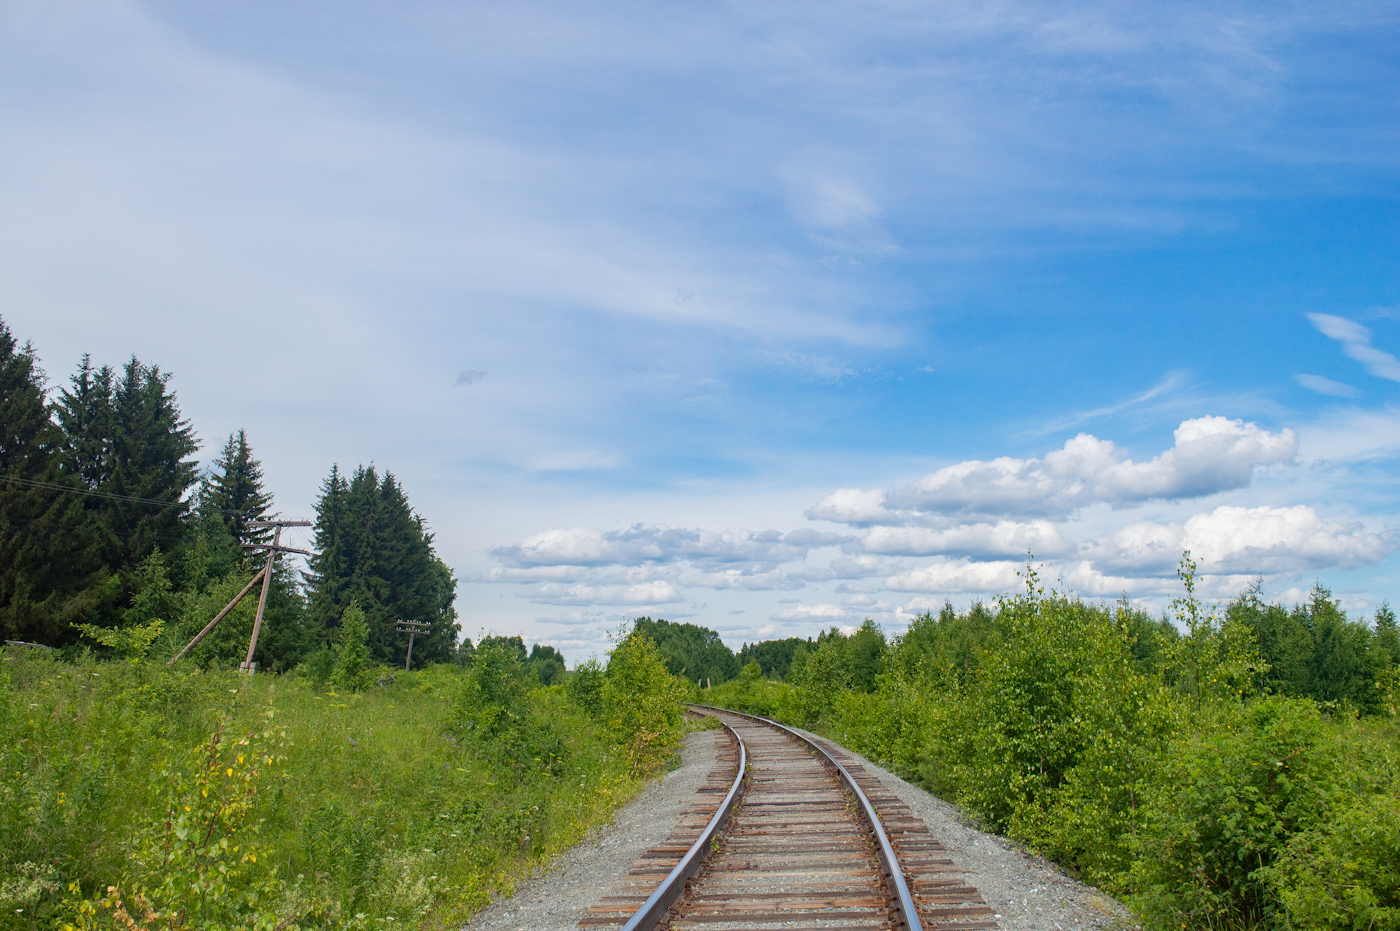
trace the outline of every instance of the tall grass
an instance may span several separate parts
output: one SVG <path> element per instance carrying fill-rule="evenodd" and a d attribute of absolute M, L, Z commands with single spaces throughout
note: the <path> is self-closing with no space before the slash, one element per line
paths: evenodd
<path fill-rule="evenodd" d="M 678 729 L 643 737 L 656 750 L 644 761 L 634 752 L 638 738 L 570 700 L 562 687 L 538 687 L 507 660 L 493 667 L 505 696 L 483 693 L 481 671 L 446 666 L 397 675 L 393 683 L 358 693 L 319 689 L 309 677 L 259 676 L 128 662 L 60 661 L 30 650 L 6 650 L 0 658 L 0 928 L 389 928 L 402 922 L 419 928 L 456 925 L 531 867 L 574 843 L 611 814 L 674 749 Z M 512 715 L 521 727 L 474 729 L 473 723 Z"/>

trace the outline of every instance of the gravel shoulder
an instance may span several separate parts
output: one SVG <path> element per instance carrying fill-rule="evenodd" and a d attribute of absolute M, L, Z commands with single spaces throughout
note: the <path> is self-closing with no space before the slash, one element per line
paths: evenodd
<path fill-rule="evenodd" d="M 913 810 L 948 849 L 955 865 L 967 869 L 966 879 L 996 911 L 996 920 L 1004 931 L 1068 931 L 1078 929 L 1126 931 L 1140 927 L 1131 912 L 1112 896 L 1067 875 L 1054 864 L 1025 850 L 1005 838 L 975 829 L 957 807 L 907 782 L 865 758 L 815 734 L 802 732 L 843 756 L 858 761 L 885 786 Z"/>
<path fill-rule="evenodd" d="M 714 764 L 722 731 L 695 731 L 686 737 L 680 766 L 652 784 L 616 815 L 613 823 L 557 859 L 547 869 L 519 883 L 513 897 L 493 903 L 466 923 L 468 931 L 573 931 L 586 909 L 626 874 L 637 857 L 666 837 L 678 817 L 691 804 Z M 1049 861 L 1029 853 L 1004 838 L 975 829 L 957 808 L 861 757 L 814 734 L 809 735 L 861 763 L 908 806 L 949 849 L 955 864 L 967 869 L 966 880 L 978 888 L 1004 931 L 1127 931 L 1139 927 L 1130 912 L 1113 897 L 1069 877 Z"/>
<path fill-rule="evenodd" d="M 681 765 L 647 787 L 617 813 L 613 822 L 551 863 L 546 869 L 518 883 L 513 897 L 496 901 L 472 917 L 465 927 L 471 931 L 573 931 L 589 906 L 627 874 L 636 859 L 667 836 L 676 820 L 694 801 L 714 765 L 724 732 L 708 729 L 687 734 L 682 750 Z"/>

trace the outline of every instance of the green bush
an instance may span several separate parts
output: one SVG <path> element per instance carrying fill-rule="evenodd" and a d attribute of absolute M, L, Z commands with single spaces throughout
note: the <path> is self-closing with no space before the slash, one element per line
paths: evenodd
<path fill-rule="evenodd" d="M 465 672 L 449 725 L 450 731 L 484 757 L 517 770 L 524 768 L 552 770 L 562 764 L 564 752 L 563 744 L 551 720 L 536 711 L 528 693 L 539 685 L 515 653 L 499 642 L 483 642 L 476 654 L 473 665 Z"/>
<path fill-rule="evenodd" d="M 337 645 L 333 670 L 329 681 L 332 686 L 353 691 L 360 691 L 370 687 L 378 676 L 372 662 L 368 645 L 368 626 L 364 613 L 357 603 L 352 603 L 344 612 L 341 618 L 339 641 Z"/>
<path fill-rule="evenodd" d="M 1263 877 L 1275 891 L 1282 914 L 1278 923 L 1281 927 L 1344 931 L 1383 931 L 1400 928 L 1400 799 L 1392 795 L 1374 795 L 1354 800 L 1328 820 L 1295 835 L 1274 865 L 1266 870 Z"/>
<path fill-rule="evenodd" d="M 601 692 L 602 703 L 610 730 L 626 746 L 633 773 L 652 772 L 673 754 L 679 742 L 683 721 L 682 703 L 687 689 L 668 671 L 658 648 L 650 638 L 634 633 L 622 639 L 610 655 Z"/>
<path fill-rule="evenodd" d="M 605 673 L 602 666 L 594 657 L 579 664 L 565 680 L 564 688 L 571 702 L 591 716 L 597 717 L 602 712 L 602 693 Z"/>
<path fill-rule="evenodd" d="M 1175 744 L 1158 774 L 1158 784 L 1148 801 L 1133 877 L 1138 892 L 1134 899 L 1149 919 L 1164 927 L 1251 927 L 1281 922 L 1268 871 L 1294 835 L 1318 827 L 1338 786 L 1336 756 L 1317 708 L 1308 700 L 1269 697 L 1248 705 L 1225 709 L 1216 724 Z"/>

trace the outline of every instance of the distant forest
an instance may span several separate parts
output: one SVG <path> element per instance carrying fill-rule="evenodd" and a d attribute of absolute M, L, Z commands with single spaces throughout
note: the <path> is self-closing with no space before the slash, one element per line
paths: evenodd
<path fill-rule="evenodd" d="M 52 395 L 33 346 L 21 344 L 0 318 L 0 634 L 6 639 L 107 654 L 173 654 L 243 587 L 266 559 L 255 548 L 270 532 L 250 525 L 275 515 L 262 468 L 243 429 L 228 435 L 211 470 L 202 474 L 193 455 L 202 447 L 193 427 L 182 413 L 168 373 L 133 356 L 122 367 L 98 366 L 85 354 L 65 385 Z M 414 664 L 452 660 L 459 655 L 454 575 L 434 551 L 432 534 L 393 474 L 370 465 L 347 473 L 332 465 L 315 505 L 315 553 L 302 577 L 278 559 L 255 658 L 262 668 L 282 671 L 306 661 L 325 666 L 346 608 L 357 603 L 366 618 L 370 653 L 376 661 L 403 665 L 408 639 L 394 628 L 400 618 L 429 624 L 414 644 Z M 256 598 L 247 598 L 191 653 L 200 664 L 237 663 L 247 649 Z"/>

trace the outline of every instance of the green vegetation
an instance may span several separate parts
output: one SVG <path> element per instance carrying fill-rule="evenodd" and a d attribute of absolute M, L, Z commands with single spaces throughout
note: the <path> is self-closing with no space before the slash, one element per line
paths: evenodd
<path fill-rule="evenodd" d="M 636 633 L 649 639 L 657 645 L 670 673 L 691 681 L 708 680 L 715 684 L 727 681 L 739 673 L 739 665 L 732 651 L 722 641 L 716 631 L 689 623 L 679 623 L 645 617 L 637 618 L 634 627 Z"/>
<path fill-rule="evenodd" d="M 119 370 L 95 366 L 88 356 L 52 401 L 34 348 L 19 343 L 0 319 L 0 637 L 114 657 L 172 656 L 237 594 L 261 567 L 263 556 L 249 554 L 248 545 L 269 542 L 270 530 L 250 525 L 269 516 L 273 500 L 263 486 L 263 469 L 242 429 L 230 435 L 208 474 L 201 475 L 192 457 L 200 445 L 193 428 L 182 415 L 168 374 L 133 357 Z M 433 550 L 431 534 L 393 475 L 360 466 L 348 479 L 333 465 L 316 504 L 316 554 L 304 579 L 280 560 L 274 570 L 255 658 L 261 669 L 286 671 L 302 664 L 325 671 L 333 661 L 341 620 L 353 603 L 365 618 L 368 655 L 374 663 L 403 664 L 408 640 L 394 629 L 398 618 L 424 621 L 430 628 L 415 639 L 415 659 L 423 664 L 459 660 L 453 574 Z M 204 668 L 241 662 L 252 630 L 255 597 L 237 607 L 192 653 L 191 659 Z"/>
<path fill-rule="evenodd" d="M 705 699 L 817 729 L 965 808 L 988 828 L 1016 839 L 1128 899 L 1151 928 L 1400 929 L 1400 665 L 1393 614 L 1383 605 L 1371 626 L 1348 618 L 1323 587 L 1294 609 L 1263 603 L 1255 586 L 1216 611 L 1203 606 L 1194 595 L 1194 565 L 1182 562 L 1187 594 L 1175 604 L 1176 622 L 1152 618 L 1124 602 L 1106 607 L 1042 589 L 1031 572 L 1026 594 L 917 619 L 904 635 L 889 641 L 869 621 L 850 637 L 832 629 L 809 651 L 797 648 L 785 683 L 764 679 L 755 661 L 737 679 L 712 690 Z"/>
<path fill-rule="evenodd" d="M 814 648 L 813 640 L 793 637 L 781 640 L 764 641 L 753 644 L 744 644 L 736 657 L 738 663 L 741 668 L 753 662 L 758 664 L 763 676 L 781 681 L 787 677 L 796 657 L 804 655 Z"/>
<path fill-rule="evenodd" d="M 333 465 L 316 504 L 316 552 L 304 577 L 277 561 L 254 659 L 266 675 L 232 672 L 248 651 L 257 597 L 246 598 L 175 666 L 166 662 L 251 582 L 263 562 L 247 545 L 267 542 L 272 501 L 245 431 L 231 434 L 207 475 L 190 458 L 200 445 L 162 371 L 133 358 L 118 372 L 85 359 L 52 403 L 33 348 L 20 346 L 0 320 L 0 636 L 29 643 L 0 650 L 0 929 L 320 929 L 455 926 L 534 864 L 579 840 L 674 756 L 681 732 L 680 684 L 650 639 L 625 633 L 605 665 L 592 660 L 570 677 L 557 650 L 516 637 L 458 643 L 453 574 L 433 550 L 433 537 L 392 474 L 361 466 L 347 477 Z M 399 618 L 426 622 L 414 645 L 415 671 L 402 671 L 408 639 L 394 629 Z"/>
<path fill-rule="evenodd" d="M 335 466 L 324 483 L 316 507 L 315 550 L 307 577 L 307 611 L 313 636 L 321 643 L 332 644 L 341 617 L 351 604 L 359 605 L 367 621 L 369 650 L 376 660 L 401 666 L 406 656 L 407 638 L 394 630 L 398 618 L 428 622 L 429 630 L 415 638 L 414 655 L 424 663 L 447 661 L 452 655 L 460 629 L 454 618 L 455 581 L 450 570 L 435 553 L 424 519 L 412 511 L 403 488 L 389 472 L 381 477 L 373 466 L 361 467 L 347 480 Z"/>
<path fill-rule="evenodd" d="M 578 841 L 674 756 L 681 732 L 681 683 L 669 675 L 651 641 L 625 636 L 603 666 L 594 661 L 564 686 L 543 686 L 513 651 L 491 642 L 477 649 L 469 666 L 437 665 L 376 683 L 362 674 L 368 667 L 364 613 L 353 606 L 343 614 L 330 688 L 318 687 L 314 675 L 247 675 L 137 660 L 66 659 L 26 646 L 0 654 L 0 929 L 314 929 L 455 926 L 532 866 Z"/>

